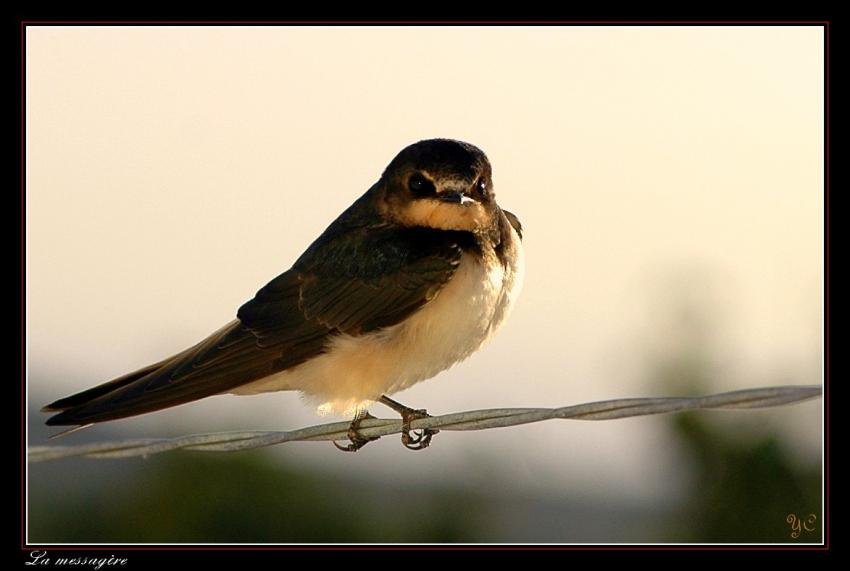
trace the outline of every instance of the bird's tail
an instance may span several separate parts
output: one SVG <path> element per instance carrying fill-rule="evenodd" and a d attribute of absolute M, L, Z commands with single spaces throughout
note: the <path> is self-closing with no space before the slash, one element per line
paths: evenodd
<path fill-rule="evenodd" d="M 250 353 L 255 345 L 254 337 L 242 328 L 238 320 L 234 320 L 198 344 L 166 359 L 89 389 L 58 400 L 43 407 L 42 412 L 59 412 L 45 422 L 50 426 L 90 425 L 94 423 L 133 416 L 166 408 L 215 394 L 229 389 L 231 385 L 245 382 L 268 366 L 274 354 L 263 355 L 262 362 L 251 367 L 239 367 L 244 353 Z M 229 358 L 232 366 L 203 367 L 204 362 L 217 366 L 216 360 Z"/>
<path fill-rule="evenodd" d="M 152 364 L 133 372 L 64 398 L 55 401 L 41 408 L 41 412 L 49 413 L 56 412 L 60 413 L 49 418 L 45 423 L 50 426 L 77 425 L 51 436 L 51 439 L 67 435 L 93 425 L 93 422 L 82 422 L 77 419 L 77 412 L 99 398 L 129 385 L 169 364 L 182 355 L 182 353 L 159 362 Z"/>
<path fill-rule="evenodd" d="M 58 400 L 42 407 L 41 412 L 57 412 L 64 411 L 84 405 L 97 398 L 107 394 L 115 390 L 128 385 L 158 369 L 174 358 L 169 359 L 150 365 L 136 371 L 86 390 Z M 46 422 L 49 425 L 56 424 L 50 421 L 58 417 L 54 416 Z"/>

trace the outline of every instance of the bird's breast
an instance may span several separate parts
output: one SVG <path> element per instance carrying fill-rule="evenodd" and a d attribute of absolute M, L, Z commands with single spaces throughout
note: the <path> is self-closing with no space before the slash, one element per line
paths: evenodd
<path fill-rule="evenodd" d="M 486 256 L 482 258 L 471 254 L 464 254 L 458 269 L 450 281 L 435 298 L 410 318 L 387 333 L 391 336 L 389 346 L 395 347 L 404 360 L 387 391 L 394 392 L 407 388 L 414 383 L 431 377 L 468 357 L 482 346 L 501 324 L 509 311 L 514 298 L 511 294 L 514 280 L 512 268 L 503 266 L 495 257 Z"/>

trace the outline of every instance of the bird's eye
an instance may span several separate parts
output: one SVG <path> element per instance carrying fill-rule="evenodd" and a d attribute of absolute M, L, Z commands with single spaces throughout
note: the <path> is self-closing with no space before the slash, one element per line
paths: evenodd
<path fill-rule="evenodd" d="M 436 189 L 433 183 L 422 175 L 417 173 L 417 174 L 412 175 L 408 182 L 408 186 L 411 192 L 417 195 L 426 195 L 435 193 Z"/>
<path fill-rule="evenodd" d="M 486 196 L 487 194 L 487 184 L 485 179 L 484 178 L 480 178 L 477 183 L 477 188 L 479 192 L 480 192 L 482 196 Z"/>

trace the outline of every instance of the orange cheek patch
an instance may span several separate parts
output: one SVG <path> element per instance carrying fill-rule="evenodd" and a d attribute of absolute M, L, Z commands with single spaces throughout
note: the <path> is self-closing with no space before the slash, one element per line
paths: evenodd
<path fill-rule="evenodd" d="M 442 202 L 435 200 L 417 200 L 403 207 L 397 212 L 395 217 L 400 223 L 410 226 L 421 226 L 446 230 L 474 231 L 486 227 L 487 216 L 483 207 L 478 203 L 463 205 Z"/>

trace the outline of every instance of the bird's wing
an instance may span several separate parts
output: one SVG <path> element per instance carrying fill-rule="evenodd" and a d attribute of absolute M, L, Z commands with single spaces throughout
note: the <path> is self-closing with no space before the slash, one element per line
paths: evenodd
<path fill-rule="evenodd" d="M 522 238 L 522 226 L 517 216 L 511 212 L 506 210 L 502 209 L 502 211 L 512 227 L 513 227 L 519 237 Z"/>
<path fill-rule="evenodd" d="M 449 232 L 387 226 L 375 228 L 365 227 L 323 234 L 290 269 L 262 288 L 253 299 L 240 308 L 237 319 L 195 346 L 158 364 L 49 405 L 46 410 L 65 410 L 46 421 L 50 425 L 84 424 L 127 417 L 169 407 L 223 392 L 299 364 L 323 352 L 328 336 L 340 333 L 359 335 L 398 323 L 432 299 L 453 274 L 460 262 L 463 237 Z"/>
<path fill-rule="evenodd" d="M 292 284 L 289 272 L 296 272 L 298 279 L 300 318 L 323 325 L 330 330 L 357 335 L 398 323 L 433 298 L 453 274 L 460 262 L 465 236 L 461 233 L 427 229 L 385 226 L 360 228 L 315 242 L 294 265 L 292 270 L 280 276 L 259 291 L 254 299 L 240 308 L 238 318 L 258 336 L 260 346 L 273 346 L 287 341 L 292 324 L 284 315 Z"/>

